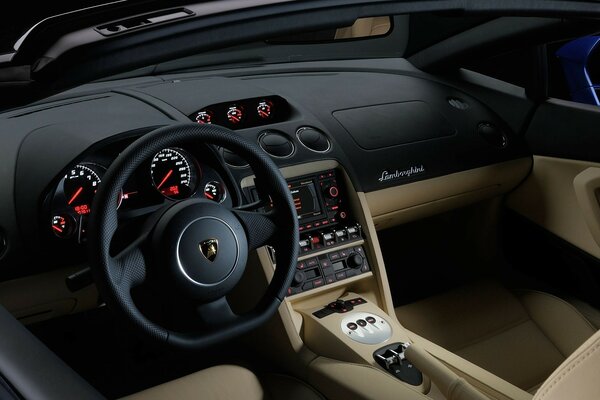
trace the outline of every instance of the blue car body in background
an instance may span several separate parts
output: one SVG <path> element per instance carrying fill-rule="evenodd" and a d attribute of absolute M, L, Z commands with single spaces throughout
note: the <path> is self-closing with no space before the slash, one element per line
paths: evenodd
<path fill-rule="evenodd" d="M 600 82 L 594 82 L 590 74 L 590 62 L 595 53 L 600 51 L 600 36 L 586 36 L 569 42 L 560 48 L 556 53 L 560 60 L 564 70 L 569 89 L 570 94 L 573 101 L 600 106 L 599 96 L 600 94 Z"/>

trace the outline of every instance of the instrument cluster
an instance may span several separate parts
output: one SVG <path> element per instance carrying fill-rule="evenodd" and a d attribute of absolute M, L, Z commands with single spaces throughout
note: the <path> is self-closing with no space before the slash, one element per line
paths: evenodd
<path fill-rule="evenodd" d="M 191 120 L 201 124 L 215 124 L 227 127 L 233 130 L 260 126 L 283 121 L 289 118 L 291 112 L 290 107 L 286 100 L 278 96 L 266 96 L 215 104 L 205 107 L 189 116 Z"/>
<path fill-rule="evenodd" d="M 193 197 L 202 198 L 229 206 L 233 206 L 232 198 L 222 175 L 214 165 L 215 161 L 206 157 L 208 150 L 192 152 L 184 148 L 173 147 L 160 150 L 137 170 L 124 186 L 115 202 L 115 206 L 119 211 L 119 218 L 131 218 L 150 213 L 168 203 Z M 91 156 L 68 168 L 55 186 L 50 198 L 50 215 L 49 228 L 55 237 L 62 239 L 69 239 L 81 242 L 85 240 L 88 216 L 91 211 L 94 197 L 107 169 L 114 158 L 106 154 Z"/>

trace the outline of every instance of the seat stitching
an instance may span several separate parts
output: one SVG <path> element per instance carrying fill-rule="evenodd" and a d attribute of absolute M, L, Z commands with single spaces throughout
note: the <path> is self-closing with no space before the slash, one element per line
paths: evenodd
<path fill-rule="evenodd" d="M 584 354 L 580 357 L 558 376 L 553 379 L 551 384 L 539 395 L 539 400 L 541 400 L 548 394 L 551 389 L 565 377 L 570 373 L 580 364 L 597 350 L 600 349 L 600 342 L 598 342 Z"/>
<path fill-rule="evenodd" d="M 593 329 L 591 324 L 575 307 L 564 300 L 556 296 L 543 292 L 532 290 L 519 290 L 520 294 L 531 293 L 535 293 L 544 296 L 546 296 L 551 299 L 558 300 L 558 302 L 571 308 L 573 312 L 577 315 L 586 323 Z M 569 354 L 564 354 L 554 341 L 550 338 L 537 322 L 531 314 L 528 309 L 524 304 L 522 300 L 522 296 L 516 295 L 517 298 L 529 316 L 531 321 L 535 324 L 542 333 L 559 353 L 566 359 L 571 355 Z"/>
<path fill-rule="evenodd" d="M 535 290 L 521 289 L 512 291 L 515 293 L 519 293 L 523 294 L 528 292 L 543 295 L 558 301 L 560 303 L 569 308 L 583 320 L 592 330 L 596 331 L 597 329 L 585 315 L 576 307 L 572 304 L 565 300 L 555 295 L 548 293 Z M 520 295 L 516 295 L 517 298 L 521 304 L 523 304 L 521 300 Z M 526 310 L 528 309 L 523 305 Z"/>

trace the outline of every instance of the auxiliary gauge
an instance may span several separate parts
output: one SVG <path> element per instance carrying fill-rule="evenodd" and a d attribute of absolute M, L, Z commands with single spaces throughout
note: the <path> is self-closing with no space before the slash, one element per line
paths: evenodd
<path fill-rule="evenodd" d="M 217 181 L 210 181 L 205 185 L 204 190 L 204 196 L 208 199 L 215 202 L 220 203 L 224 201 L 226 197 L 226 192 L 224 188 L 223 184 Z"/>
<path fill-rule="evenodd" d="M 71 237 L 75 232 L 77 228 L 77 224 L 75 220 L 71 215 L 65 214 L 60 214 L 52 217 L 51 223 L 51 227 L 54 234 L 58 237 L 62 239 L 66 239 Z"/>

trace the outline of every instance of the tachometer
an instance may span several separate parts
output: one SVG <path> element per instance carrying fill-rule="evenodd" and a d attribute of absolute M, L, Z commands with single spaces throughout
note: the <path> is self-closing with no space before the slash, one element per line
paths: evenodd
<path fill-rule="evenodd" d="M 67 201 L 67 205 L 71 208 L 78 214 L 82 215 L 89 214 L 91 210 L 91 205 L 94 196 L 101 181 L 100 174 L 96 165 L 88 164 L 78 164 L 71 169 L 66 175 L 64 179 L 64 193 Z"/>
<path fill-rule="evenodd" d="M 196 183 L 200 172 L 191 156 L 181 149 L 175 148 L 166 148 L 159 152 L 153 157 L 150 170 L 153 184 L 156 189 L 167 198 L 176 199 L 181 199 L 189 197 L 196 191 Z"/>

